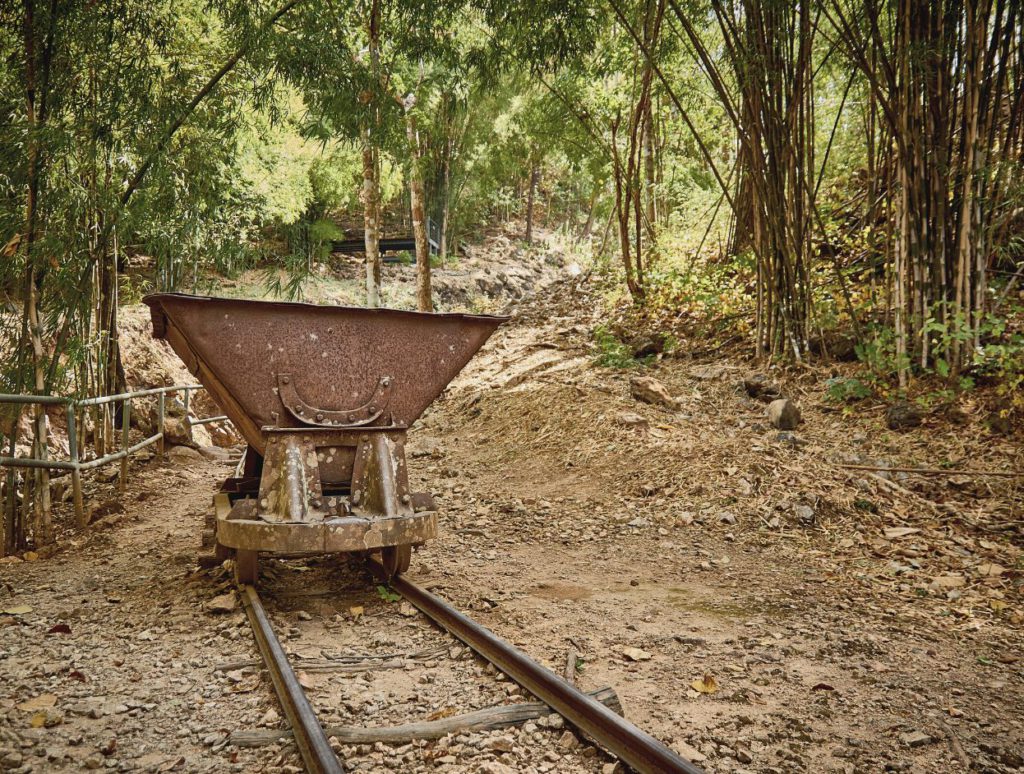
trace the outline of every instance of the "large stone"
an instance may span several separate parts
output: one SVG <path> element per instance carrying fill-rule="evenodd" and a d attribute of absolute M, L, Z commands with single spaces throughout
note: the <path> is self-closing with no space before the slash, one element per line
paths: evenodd
<path fill-rule="evenodd" d="M 679 401 L 669 393 L 665 385 L 653 377 L 635 376 L 630 379 L 630 390 L 632 397 L 640 401 L 655 405 L 659 405 L 671 410 L 678 410 L 680 406 Z"/>
<path fill-rule="evenodd" d="M 628 427 L 637 427 L 645 429 L 649 428 L 649 423 L 646 418 L 633 412 L 619 412 L 615 418 L 616 424 Z"/>
<path fill-rule="evenodd" d="M 228 451 L 218 446 L 201 446 L 198 450 L 201 455 L 207 459 L 214 461 L 226 462 L 230 460 L 230 455 Z"/>
<path fill-rule="evenodd" d="M 889 407 L 886 413 L 886 421 L 888 429 L 900 431 L 912 429 L 921 425 L 923 418 L 923 413 L 918 407 L 911 403 L 904 401 L 896 403 Z"/>
<path fill-rule="evenodd" d="M 164 419 L 163 428 L 164 439 L 166 444 L 177 446 L 197 446 L 192 437 L 191 429 L 182 416 L 180 417 L 166 415 Z"/>
<path fill-rule="evenodd" d="M 235 592 L 227 592 L 227 593 L 217 596 L 210 600 L 207 605 L 207 610 L 214 613 L 221 613 L 221 614 L 234 612 L 237 607 L 238 600 Z"/>
<path fill-rule="evenodd" d="M 229 423 L 217 423 L 205 426 L 208 430 L 213 445 L 223 448 L 230 448 L 236 446 L 242 442 L 241 436 L 234 430 L 234 426 Z"/>
<path fill-rule="evenodd" d="M 169 445 L 198 447 L 214 445 L 210 433 L 205 425 L 190 425 L 183 416 L 174 416 L 165 414 L 163 430 L 165 442 Z"/>
<path fill-rule="evenodd" d="M 796 403 L 788 399 L 777 399 L 770 403 L 767 410 L 767 417 L 772 426 L 781 430 L 795 430 L 801 421 L 801 413 L 799 408 Z"/>
<path fill-rule="evenodd" d="M 193 448 L 188 446 L 172 446 L 167 452 L 167 456 L 170 461 L 180 464 L 194 464 L 198 462 L 204 462 L 206 459 L 200 452 Z"/>
<path fill-rule="evenodd" d="M 743 388 L 750 397 L 767 403 L 782 397 L 781 389 L 777 383 L 773 381 L 767 376 L 763 374 L 753 374 L 743 379 Z"/>

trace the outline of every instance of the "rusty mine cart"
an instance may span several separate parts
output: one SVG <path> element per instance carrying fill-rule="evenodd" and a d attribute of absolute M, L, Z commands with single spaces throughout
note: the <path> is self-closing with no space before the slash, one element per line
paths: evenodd
<path fill-rule="evenodd" d="M 431 495 L 409 492 L 405 452 L 407 430 L 506 318 L 478 315 L 429 313 L 203 297 L 177 294 L 155 294 L 144 299 L 151 309 L 154 337 L 165 339 L 222 408 L 248 443 L 244 458 L 235 476 L 228 478 L 215 496 L 211 535 L 219 558 L 233 557 L 237 582 L 255 584 L 260 552 L 291 556 L 341 552 L 380 552 L 385 571 L 391 576 L 408 569 L 412 547 L 437 535 L 437 517 Z"/>

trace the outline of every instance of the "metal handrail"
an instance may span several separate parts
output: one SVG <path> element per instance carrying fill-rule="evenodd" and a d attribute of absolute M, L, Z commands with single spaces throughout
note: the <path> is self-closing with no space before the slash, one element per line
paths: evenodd
<path fill-rule="evenodd" d="M 199 384 L 188 384 L 145 389 L 112 395 L 81 399 L 47 395 L 0 394 L 0 404 L 33 405 L 62 405 L 66 407 L 67 432 L 70 460 L 48 459 L 48 449 L 44 449 L 41 457 L 0 456 L 0 467 L 58 470 L 71 471 L 75 518 L 80 526 L 86 525 L 80 472 L 94 469 L 115 461 L 122 461 L 118 485 L 120 492 L 124 493 L 129 456 L 155 443 L 162 457 L 165 449 L 163 428 L 166 416 L 166 394 L 177 392 L 184 392 L 185 423 L 190 431 L 193 426 L 228 420 L 224 415 L 194 420 L 189 419 L 189 407 L 191 392 L 206 388 Z M 79 460 L 75 415 L 78 408 L 110 404 L 115 402 L 123 402 L 121 429 L 122 441 L 119 450 L 88 460 Z M 158 395 L 158 432 L 129 446 L 131 400 Z"/>

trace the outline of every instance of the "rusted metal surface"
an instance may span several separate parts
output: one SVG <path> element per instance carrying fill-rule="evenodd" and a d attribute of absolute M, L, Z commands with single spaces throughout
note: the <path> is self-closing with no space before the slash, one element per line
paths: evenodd
<path fill-rule="evenodd" d="M 315 523 L 301 524 L 270 523 L 259 519 L 244 517 L 236 503 L 227 519 L 217 521 L 216 539 L 220 544 L 236 550 L 251 550 L 293 555 L 372 550 L 391 545 L 422 543 L 437 536 L 437 513 L 429 512 L 393 518 L 364 518 L 353 516 L 330 518 Z"/>
<path fill-rule="evenodd" d="M 269 672 L 280 703 L 290 724 L 295 740 L 308 772 L 312 774 L 342 774 L 343 770 L 316 715 L 287 659 L 286 655 L 279 641 L 274 634 L 268 618 L 258 595 L 251 585 L 241 588 L 241 596 L 260 652 Z"/>
<path fill-rule="evenodd" d="M 473 315 L 452 315 L 161 294 L 144 298 L 152 311 L 154 336 L 165 338 L 238 427 L 249 445 L 242 479 L 229 479 L 217 506 L 216 543 L 223 549 L 235 549 L 238 579 L 254 582 L 257 552 L 299 554 L 404 547 L 401 551 L 388 551 L 389 567 L 398 572 L 408 566 L 409 546 L 437 536 L 437 514 L 422 507 L 429 497 L 409 491 L 405 452 L 406 429 L 438 395 L 505 318 Z"/>
<path fill-rule="evenodd" d="M 201 297 L 176 294 L 155 294 L 144 299 L 151 309 L 155 337 L 165 338 L 258 452 L 265 453 L 263 426 L 305 427 L 352 415 L 356 424 L 355 414 L 374 406 L 385 378 L 390 399 L 371 423 L 410 426 L 441 392 L 505 318 L 479 315 L 422 313 L 391 310 Z M 287 395 L 301 401 L 285 405 L 278 382 L 279 375 L 290 376 Z M 304 412 L 296 416 L 294 406 L 301 406 Z"/>
<path fill-rule="evenodd" d="M 636 771 L 654 774 L 704 774 L 701 769 L 611 710 L 566 682 L 553 672 L 534 661 L 517 649 L 440 599 L 400 574 L 390 579 L 391 586 L 422 612 L 471 648 L 605 749 L 616 755 Z"/>
<path fill-rule="evenodd" d="M 392 383 L 390 377 L 382 377 L 374 393 L 366 403 L 352 409 L 335 411 L 311 406 L 300 398 L 295 389 L 294 382 L 289 374 L 278 374 L 277 378 L 279 395 L 287 411 L 300 423 L 326 427 L 337 426 L 359 426 L 371 424 L 385 415 L 392 394 Z M 389 414 L 384 420 L 384 424 L 391 424 Z"/>
<path fill-rule="evenodd" d="M 257 490 L 254 479 L 228 479 L 223 490 L 227 497 L 236 496 L 231 508 L 218 507 L 217 541 L 229 548 L 291 554 L 371 550 L 390 545 L 420 543 L 437 536 L 437 518 L 430 495 L 410 492 L 405 464 L 405 430 L 388 428 L 312 428 L 300 431 L 267 428 L 267 452 Z"/>

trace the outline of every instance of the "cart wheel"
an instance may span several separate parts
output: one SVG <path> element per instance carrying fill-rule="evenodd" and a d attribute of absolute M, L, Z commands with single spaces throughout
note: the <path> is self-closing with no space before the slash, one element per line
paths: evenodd
<path fill-rule="evenodd" d="M 255 585 L 258 575 L 258 552 L 249 550 L 236 550 L 234 558 L 234 572 L 236 582 L 240 585 Z"/>
<path fill-rule="evenodd" d="M 392 546 L 383 547 L 381 551 L 382 555 L 382 565 L 388 578 L 393 577 L 407 571 L 409 568 L 411 561 L 412 546 L 408 544 Z"/>

